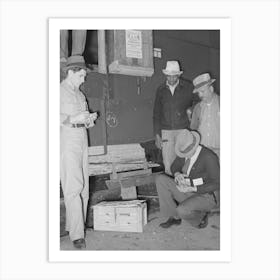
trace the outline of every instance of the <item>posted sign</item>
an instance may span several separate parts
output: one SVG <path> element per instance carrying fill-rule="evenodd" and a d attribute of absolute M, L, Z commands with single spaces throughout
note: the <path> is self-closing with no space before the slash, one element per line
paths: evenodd
<path fill-rule="evenodd" d="M 142 59 L 143 55 L 142 54 L 142 35 L 141 31 L 131 30 L 126 30 L 126 57 L 137 58 L 138 58 Z"/>

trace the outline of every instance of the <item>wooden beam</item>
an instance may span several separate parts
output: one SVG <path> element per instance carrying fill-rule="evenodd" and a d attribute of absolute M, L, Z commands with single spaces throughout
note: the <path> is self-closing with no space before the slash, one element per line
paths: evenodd
<path fill-rule="evenodd" d="M 121 172 L 116 174 L 117 176 L 117 178 L 114 178 L 112 173 L 111 175 L 110 173 L 110 178 L 111 180 L 116 179 L 120 179 L 129 177 L 139 175 L 151 174 L 152 172 L 152 170 L 150 169 L 142 169 L 140 170 L 131 171 L 125 172 Z"/>
<path fill-rule="evenodd" d="M 98 72 L 104 74 L 108 73 L 107 72 L 106 52 L 105 37 L 105 30 L 98 30 Z"/>
<path fill-rule="evenodd" d="M 133 176 L 126 178 L 105 181 L 106 184 L 109 189 L 120 188 L 129 188 L 133 186 L 139 186 L 153 183 L 155 182 L 155 178 L 157 174 L 158 173 L 151 173 L 153 174 L 148 174 Z"/>
<path fill-rule="evenodd" d="M 96 163 L 121 162 L 142 161 L 146 161 L 145 154 L 145 150 L 142 148 L 140 144 L 123 144 L 119 145 L 108 145 L 107 148 L 107 154 L 104 155 L 104 147 L 102 146 L 92 146 L 88 148 L 89 158 L 89 162 L 92 163 Z"/>
<path fill-rule="evenodd" d="M 92 176 L 106 174 L 111 174 L 113 171 L 112 163 L 99 163 L 95 164 L 91 163 L 88 168 L 89 170 L 89 176 Z M 115 171 L 117 175 L 117 172 L 131 171 L 134 170 L 144 169 L 143 163 L 116 163 L 115 166 Z M 155 163 L 148 163 L 148 167 L 151 168 L 155 167 L 159 167 L 159 164 Z"/>

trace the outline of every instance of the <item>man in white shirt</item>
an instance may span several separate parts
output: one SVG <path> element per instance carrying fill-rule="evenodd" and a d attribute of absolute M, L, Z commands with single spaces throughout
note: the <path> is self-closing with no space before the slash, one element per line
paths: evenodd
<path fill-rule="evenodd" d="M 84 224 L 86 219 L 87 207 L 89 195 L 88 157 L 88 149 L 87 128 L 94 126 L 94 122 L 97 117 L 97 113 L 89 113 L 86 99 L 84 95 L 80 90 L 80 86 L 84 83 L 87 71 L 83 56 L 72 56 L 67 59 L 65 70 L 67 74 L 66 78 L 60 83 L 60 176 L 66 210 L 66 229 L 69 233 L 70 238 L 73 242 L 73 246 L 77 249 L 82 249 L 86 247 L 84 229 Z"/>
<path fill-rule="evenodd" d="M 214 92 L 214 88 L 212 84 L 214 83 L 215 79 L 211 79 L 209 72 L 196 77 L 193 81 L 194 87 L 193 93 L 198 93 L 201 100 L 194 108 L 192 115 L 191 123 L 190 128 L 199 132 L 201 136 L 201 144 L 209 148 L 215 152 L 219 157 L 220 149 L 220 103 L 219 96 Z"/>

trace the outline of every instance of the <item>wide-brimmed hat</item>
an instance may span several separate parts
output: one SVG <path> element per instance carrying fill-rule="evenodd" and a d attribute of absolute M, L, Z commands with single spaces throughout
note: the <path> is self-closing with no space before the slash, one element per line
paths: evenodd
<path fill-rule="evenodd" d="M 64 67 L 63 70 L 66 71 L 70 69 L 76 68 L 80 68 L 85 70 L 87 71 L 88 69 L 85 63 L 84 57 L 80 55 L 75 55 L 68 57 L 68 58 Z"/>
<path fill-rule="evenodd" d="M 195 93 L 199 91 L 199 87 L 200 88 L 207 85 L 211 85 L 216 79 L 211 79 L 210 75 L 209 73 L 206 73 L 202 74 L 196 77 L 193 81 L 194 88 L 193 93 Z"/>
<path fill-rule="evenodd" d="M 180 67 L 178 61 L 167 61 L 166 68 L 161 71 L 166 75 L 180 75 L 184 72 L 182 71 L 180 71 Z"/>
<path fill-rule="evenodd" d="M 197 148 L 200 142 L 200 136 L 198 132 L 194 131 L 190 131 L 186 129 L 185 129 L 181 131 L 176 138 L 175 148 L 175 152 L 178 157 L 184 158 L 188 157 L 193 154 L 193 153 Z"/>

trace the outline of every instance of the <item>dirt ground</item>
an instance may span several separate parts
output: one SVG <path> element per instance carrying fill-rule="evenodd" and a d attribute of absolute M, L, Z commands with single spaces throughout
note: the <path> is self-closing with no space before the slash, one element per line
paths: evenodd
<path fill-rule="evenodd" d="M 159 217 L 159 212 L 157 211 L 148 215 L 148 223 L 145 225 L 143 233 L 116 232 L 110 231 L 96 231 L 92 229 L 87 229 L 86 234 L 86 250 L 219 250 L 220 246 L 220 218 L 219 213 L 212 214 L 209 218 L 209 222 L 207 227 L 203 229 L 196 229 L 183 220 L 180 226 L 173 226 L 167 229 L 159 227 L 160 223 L 167 220 Z M 60 250 L 74 250 L 72 243 L 70 240 L 68 235 L 60 237 Z"/>

